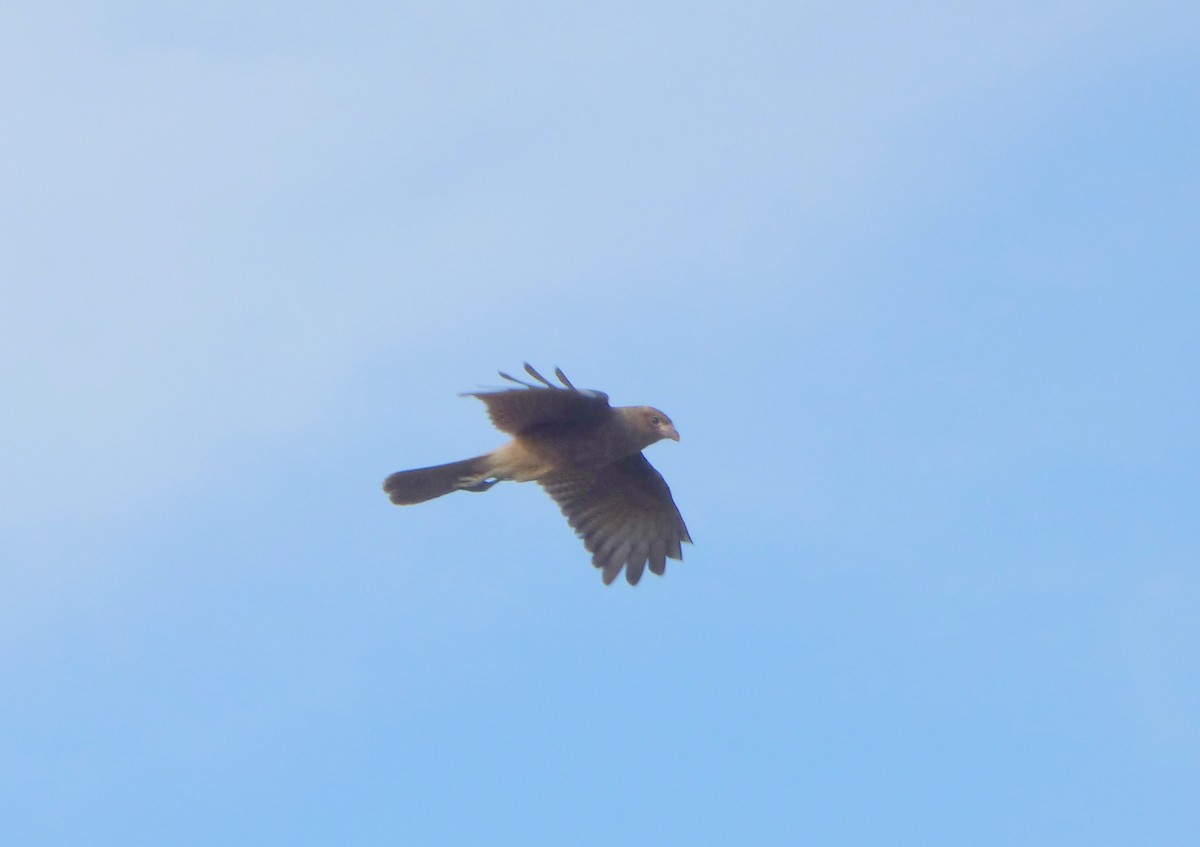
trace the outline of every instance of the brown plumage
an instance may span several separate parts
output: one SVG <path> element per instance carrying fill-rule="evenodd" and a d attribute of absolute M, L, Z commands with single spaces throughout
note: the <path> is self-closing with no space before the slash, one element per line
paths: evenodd
<path fill-rule="evenodd" d="M 646 447 L 664 438 L 679 441 L 679 434 L 666 414 L 650 406 L 611 407 L 604 392 L 576 389 L 558 368 L 554 373 L 563 385 L 557 387 L 526 363 L 525 370 L 538 384 L 529 383 L 500 372 L 500 376 L 524 387 L 467 394 L 483 401 L 494 425 L 514 439 L 490 453 L 454 463 L 394 473 L 382 485 L 394 504 L 410 506 L 458 490 L 482 492 L 501 480 L 537 481 L 558 504 L 573 529 L 579 534 L 607 585 L 625 568 L 627 582 L 637 584 L 648 564 L 650 571 L 662 576 L 667 558 L 682 560 L 681 543 L 692 541 L 665 481 L 640 452 Z"/>

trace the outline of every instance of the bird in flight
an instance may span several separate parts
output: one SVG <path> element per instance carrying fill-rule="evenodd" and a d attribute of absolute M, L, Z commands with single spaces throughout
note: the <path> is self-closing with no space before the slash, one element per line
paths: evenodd
<path fill-rule="evenodd" d="M 647 566 L 654 574 L 663 575 L 667 558 L 682 560 L 681 544 L 692 540 L 664 479 L 640 451 L 663 438 L 679 441 L 679 433 L 666 414 L 650 406 L 611 407 L 605 392 L 575 388 L 559 368 L 554 371 L 562 386 L 554 385 L 526 362 L 525 370 L 537 385 L 500 372 L 501 377 L 522 387 L 466 393 L 483 401 L 494 426 L 514 439 L 489 453 L 457 462 L 394 473 L 385 480 L 382 488 L 396 505 L 413 505 L 456 491 L 485 492 L 499 481 L 538 482 L 557 504 L 592 556 L 605 584 L 611 584 L 624 567 L 627 583 L 636 586 Z"/>

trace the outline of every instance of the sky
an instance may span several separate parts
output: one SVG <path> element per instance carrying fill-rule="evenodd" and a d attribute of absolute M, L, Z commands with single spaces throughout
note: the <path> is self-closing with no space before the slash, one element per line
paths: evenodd
<path fill-rule="evenodd" d="M 499 844 L 1193 845 L 1200 842 L 1200 385 L 1200 11 L 1186 2 L 669 3 L 51 2 L 0 10 L 5 131 L 1 134 L 0 461 L 0 843 L 24 845 Z M 469 392 L 526 362 L 672 416 L 683 438 L 649 448 L 696 540 L 662 577 L 605 587 L 559 511 L 537 486 L 509 484 L 398 509 L 379 490 L 389 472 L 476 455 L 503 442 Z"/>

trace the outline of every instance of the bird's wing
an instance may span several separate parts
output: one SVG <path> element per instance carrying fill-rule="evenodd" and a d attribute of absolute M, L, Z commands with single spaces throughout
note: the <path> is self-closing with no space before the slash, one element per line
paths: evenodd
<path fill-rule="evenodd" d="M 526 363 L 525 370 L 542 385 L 536 385 L 519 380 L 500 372 L 503 378 L 521 384 L 523 388 L 481 392 L 468 392 L 466 396 L 473 396 L 485 402 L 492 423 L 501 431 L 514 435 L 519 435 L 542 426 L 571 424 L 600 419 L 611 414 L 608 396 L 600 391 L 575 389 L 560 370 L 556 369 L 556 374 L 565 387 L 556 387 Z"/>
<path fill-rule="evenodd" d="M 667 558 L 682 560 L 681 542 L 691 541 L 685 524 L 665 481 L 640 452 L 595 470 L 554 473 L 538 481 L 558 504 L 571 526 L 581 537 L 587 550 L 593 554 L 593 565 L 602 569 L 604 583 L 611 583 L 625 566 L 627 582 L 637 584 L 647 565 L 654 574 L 663 575 Z"/>

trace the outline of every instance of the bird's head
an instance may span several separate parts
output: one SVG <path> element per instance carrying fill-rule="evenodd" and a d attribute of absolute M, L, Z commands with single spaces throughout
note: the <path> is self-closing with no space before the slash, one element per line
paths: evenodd
<path fill-rule="evenodd" d="M 680 440 L 679 434 L 669 417 L 661 411 L 653 407 L 643 406 L 636 409 L 635 421 L 638 428 L 647 437 L 647 444 L 651 444 L 659 440 L 666 438 L 676 441 Z"/>

